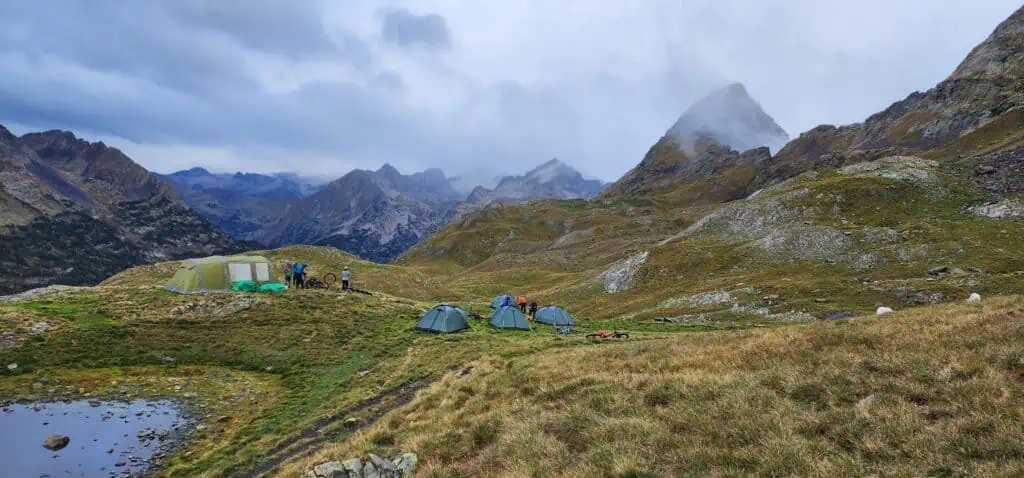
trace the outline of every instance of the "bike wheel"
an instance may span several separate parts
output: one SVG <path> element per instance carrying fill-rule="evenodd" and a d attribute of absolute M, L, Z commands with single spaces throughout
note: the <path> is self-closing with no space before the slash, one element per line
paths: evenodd
<path fill-rule="evenodd" d="M 337 276 L 333 273 L 328 273 L 324 274 L 322 280 L 324 284 L 328 287 L 332 286 L 337 280 Z"/>

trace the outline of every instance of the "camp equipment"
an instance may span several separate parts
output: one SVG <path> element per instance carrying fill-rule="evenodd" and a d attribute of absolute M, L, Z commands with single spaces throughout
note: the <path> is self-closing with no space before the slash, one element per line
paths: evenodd
<path fill-rule="evenodd" d="M 287 290 L 287 286 L 283 284 L 275 282 L 264 284 L 258 287 L 257 291 L 263 293 L 268 293 L 283 292 Z"/>
<path fill-rule="evenodd" d="M 511 306 L 505 306 L 495 310 L 488 322 L 490 326 L 499 329 L 531 330 L 528 322 L 522 313 L 517 307 Z"/>
<path fill-rule="evenodd" d="M 260 287 L 255 281 L 247 280 L 243 280 L 234 283 L 231 288 L 231 291 L 236 292 L 256 292 Z"/>
<path fill-rule="evenodd" d="M 460 308 L 448 305 L 438 305 L 423 315 L 417 324 L 416 330 L 435 333 L 451 333 L 469 329 L 469 322 L 465 312 Z"/>
<path fill-rule="evenodd" d="M 559 306 L 545 306 L 536 312 L 534 320 L 538 323 L 556 326 L 574 326 L 575 322 L 569 313 Z"/>
<path fill-rule="evenodd" d="M 240 256 L 213 256 L 182 261 L 174 275 L 164 286 L 168 290 L 183 294 L 194 294 L 230 291 L 236 283 L 244 281 L 251 281 L 257 284 L 277 281 L 271 262 L 264 257 L 258 256 L 238 255 Z"/>
<path fill-rule="evenodd" d="M 601 331 L 585 335 L 588 338 L 606 339 L 629 338 L 629 334 L 625 332 L 621 331 L 608 332 L 606 331 Z"/>
<path fill-rule="evenodd" d="M 506 305 L 511 305 L 515 302 L 511 295 L 504 294 L 496 297 L 490 303 L 489 307 L 493 309 L 498 309 Z"/>

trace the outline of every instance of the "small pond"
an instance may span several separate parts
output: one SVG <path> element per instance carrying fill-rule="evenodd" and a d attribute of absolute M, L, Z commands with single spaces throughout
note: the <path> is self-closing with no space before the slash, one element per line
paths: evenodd
<path fill-rule="evenodd" d="M 0 403 L 0 475 L 14 477 L 89 477 L 132 476 L 143 473 L 161 462 L 169 452 L 184 442 L 191 429 L 189 418 L 183 414 L 180 403 L 173 401 L 151 401 L 111 402 L 91 400 L 38 403 Z M 64 448 L 54 451 L 43 447 L 44 441 L 51 435 L 65 435 L 71 440 Z"/>

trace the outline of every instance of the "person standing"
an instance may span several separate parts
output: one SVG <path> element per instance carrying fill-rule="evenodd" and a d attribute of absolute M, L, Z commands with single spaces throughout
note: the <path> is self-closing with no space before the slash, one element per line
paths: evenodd
<path fill-rule="evenodd" d="M 525 315 L 527 311 L 527 299 L 523 296 L 518 296 L 516 300 L 518 306 L 523 314 Z"/>
<path fill-rule="evenodd" d="M 285 263 L 285 285 L 291 288 L 292 284 L 293 264 L 290 260 Z"/>
<path fill-rule="evenodd" d="M 346 291 L 350 290 L 350 286 L 351 274 L 350 270 L 346 266 L 341 274 L 342 286 L 342 290 Z"/>
<path fill-rule="evenodd" d="M 537 310 L 538 310 L 538 306 L 537 302 L 534 301 L 529 303 L 529 316 L 535 318 Z"/>
<path fill-rule="evenodd" d="M 300 263 L 296 263 L 293 268 L 293 278 L 295 282 L 297 288 L 301 288 L 304 289 L 304 285 L 305 273 L 306 264 Z"/>

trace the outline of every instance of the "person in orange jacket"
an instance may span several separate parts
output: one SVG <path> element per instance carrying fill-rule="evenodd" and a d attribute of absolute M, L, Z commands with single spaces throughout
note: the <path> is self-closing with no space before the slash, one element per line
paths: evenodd
<path fill-rule="evenodd" d="M 527 299 L 523 296 L 518 296 L 516 300 L 516 302 L 520 309 L 523 314 L 525 315 L 527 311 L 526 309 L 527 305 Z"/>

